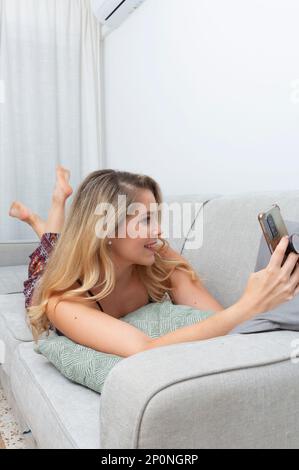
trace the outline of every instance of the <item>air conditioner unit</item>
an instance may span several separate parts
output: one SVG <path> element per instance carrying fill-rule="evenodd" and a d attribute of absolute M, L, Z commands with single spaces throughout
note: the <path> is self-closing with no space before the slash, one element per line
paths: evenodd
<path fill-rule="evenodd" d="M 118 27 L 128 16 L 142 4 L 146 0 L 91 0 L 91 7 L 94 14 L 99 21 L 104 25 L 111 29 Z"/>

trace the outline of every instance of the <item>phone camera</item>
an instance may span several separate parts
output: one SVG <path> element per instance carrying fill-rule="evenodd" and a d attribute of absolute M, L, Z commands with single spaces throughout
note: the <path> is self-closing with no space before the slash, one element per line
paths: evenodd
<path fill-rule="evenodd" d="M 277 229 L 273 218 L 271 214 L 270 213 L 267 217 L 267 221 L 269 226 L 269 228 L 274 239 L 275 238 L 279 235 L 279 233 Z"/>

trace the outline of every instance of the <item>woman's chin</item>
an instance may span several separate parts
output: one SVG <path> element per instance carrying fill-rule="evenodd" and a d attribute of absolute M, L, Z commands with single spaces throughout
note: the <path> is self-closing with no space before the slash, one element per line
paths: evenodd
<path fill-rule="evenodd" d="M 140 260 L 140 264 L 150 265 L 154 263 L 155 261 L 155 253 L 148 250 L 150 252 L 144 256 L 141 263 L 141 258 Z"/>

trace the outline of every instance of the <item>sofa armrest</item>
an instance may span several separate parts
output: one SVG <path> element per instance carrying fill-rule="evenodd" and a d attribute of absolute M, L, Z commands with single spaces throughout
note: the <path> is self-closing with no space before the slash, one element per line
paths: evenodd
<path fill-rule="evenodd" d="M 299 332 L 278 331 L 248 335 L 231 335 L 203 341 L 189 342 L 160 347 L 136 354 L 121 361 L 110 371 L 103 388 L 101 399 L 100 421 L 101 449 L 132 449 L 139 448 L 150 449 L 258 448 L 299 448 L 299 365 L 290 359 L 299 344 Z"/>
<path fill-rule="evenodd" d="M 34 241 L 14 241 L 0 242 L 0 266 L 9 266 L 28 265 L 30 260 L 29 261 L 29 256 L 38 246 L 40 241 L 36 240 Z"/>

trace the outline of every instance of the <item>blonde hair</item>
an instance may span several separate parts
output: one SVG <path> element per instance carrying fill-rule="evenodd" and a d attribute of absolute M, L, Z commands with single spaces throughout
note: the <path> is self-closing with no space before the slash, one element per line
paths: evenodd
<path fill-rule="evenodd" d="M 109 169 L 94 172 L 87 176 L 77 190 L 67 215 L 65 223 L 59 238 L 49 258 L 43 273 L 35 289 L 31 306 L 27 309 L 30 326 L 36 343 L 43 331 L 49 333 L 50 323 L 46 314 L 48 302 L 51 296 L 59 294 L 58 301 L 69 299 L 78 299 L 83 300 L 82 295 L 98 285 L 100 274 L 104 274 L 100 292 L 92 297 L 83 297 L 88 302 L 103 299 L 111 293 L 115 286 L 115 276 L 114 265 L 109 255 L 109 250 L 107 246 L 107 237 L 98 238 L 95 234 L 96 226 L 98 219 L 95 215 L 98 204 L 107 203 L 113 206 L 115 210 L 115 218 L 107 222 L 107 233 L 116 233 L 121 223 L 126 220 L 127 209 L 130 204 L 134 203 L 138 189 L 147 189 L 153 192 L 158 208 L 158 219 L 161 224 L 161 212 L 159 208 L 162 201 L 161 189 L 155 180 L 148 176 Z M 155 261 L 151 266 L 135 265 L 140 277 L 147 289 L 151 299 L 157 302 L 162 302 L 166 294 L 172 290 L 170 276 L 175 269 L 179 269 L 188 273 L 193 281 L 199 280 L 198 275 L 187 262 L 175 258 L 165 259 L 161 255 L 169 245 L 168 241 L 161 237 L 162 247 L 155 254 Z M 126 196 L 125 212 L 118 206 L 118 195 Z M 77 288 L 71 288 L 80 278 L 82 285 Z"/>

